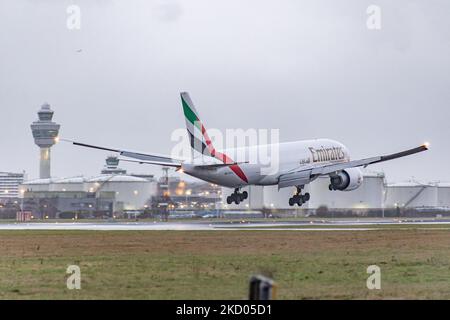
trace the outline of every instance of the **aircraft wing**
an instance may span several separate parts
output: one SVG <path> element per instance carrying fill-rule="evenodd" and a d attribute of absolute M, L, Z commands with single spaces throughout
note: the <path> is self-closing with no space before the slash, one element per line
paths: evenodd
<path fill-rule="evenodd" d="M 411 155 L 428 150 L 428 143 L 415 148 L 392 154 L 381 156 L 377 156 L 369 158 L 338 163 L 326 163 L 316 166 L 310 166 L 296 170 L 280 175 L 278 187 L 281 188 L 306 184 L 313 180 L 317 177 L 350 168 L 357 167 L 366 167 L 369 165 L 391 160 Z"/>
<path fill-rule="evenodd" d="M 119 153 L 122 156 L 135 159 L 142 160 L 134 162 L 168 166 L 180 167 L 183 160 L 179 159 L 175 159 L 167 156 L 161 155 L 141 153 L 130 151 L 110 148 L 92 145 L 73 141 L 69 140 L 65 140 L 61 139 L 63 141 L 69 142 L 74 145 L 83 147 L 96 149 Z"/>

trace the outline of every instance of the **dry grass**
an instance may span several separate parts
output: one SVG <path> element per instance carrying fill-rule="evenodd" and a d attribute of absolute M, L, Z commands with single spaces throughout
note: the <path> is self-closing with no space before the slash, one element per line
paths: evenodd
<path fill-rule="evenodd" d="M 121 232 L 83 231 L 0 231 L 0 298 L 9 299 L 246 299 L 248 279 L 251 274 L 259 272 L 272 275 L 279 284 L 278 297 L 282 299 L 406 299 L 415 298 L 424 299 L 437 298 L 450 299 L 450 232 L 441 230 L 393 230 L 361 232 L 335 231 L 331 232 L 261 231 L 128 231 Z M 380 266 L 382 271 L 382 291 L 371 291 L 366 288 L 366 267 L 373 264 Z M 82 290 L 68 290 L 66 286 L 66 267 L 72 264 L 80 265 L 82 275 Z"/>

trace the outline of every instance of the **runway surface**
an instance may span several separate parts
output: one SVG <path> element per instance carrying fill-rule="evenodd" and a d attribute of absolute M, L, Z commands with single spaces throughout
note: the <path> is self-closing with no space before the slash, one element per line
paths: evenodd
<path fill-rule="evenodd" d="M 434 230 L 439 229 L 450 230 L 450 219 L 405 219 L 401 220 L 395 219 L 347 219 L 345 220 L 322 220 L 300 221 L 282 221 L 278 222 L 270 221 L 245 222 L 247 221 L 235 222 L 207 222 L 199 221 L 167 222 L 56 222 L 36 222 L 28 223 L 24 222 L 12 223 L 0 223 L 0 230 L 87 230 L 110 231 L 125 231 L 129 230 L 142 231 L 160 230 L 187 231 L 222 230 L 242 230 L 299 231 L 367 231 L 391 228 L 395 226 L 409 227 L 421 229 L 428 229 L 432 227 Z"/>

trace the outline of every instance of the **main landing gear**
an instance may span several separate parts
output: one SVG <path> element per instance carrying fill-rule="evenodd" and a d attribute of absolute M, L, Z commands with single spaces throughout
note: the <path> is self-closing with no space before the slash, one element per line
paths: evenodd
<path fill-rule="evenodd" d="M 305 187 L 303 185 L 301 186 L 297 186 L 297 191 L 295 195 L 293 195 L 293 197 L 289 199 L 289 204 L 290 206 L 294 206 L 296 203 L 299 207 L 300 206 L 310 200 L 310 195 L 309 193 L 305 193 L 304 195 L 301 194 L 301 190 Z"/>
<path fill-rule="evenodd" d="M 233 202 L 236 204 L 238 204 L 248 198 L 248 193 L 249 192 L 245 191 L 241 193 L 239 192 L 239 188 L 236 188 L 234 192 L 229 196 L 227 198 L 227 204 L 231 204 Z"/>

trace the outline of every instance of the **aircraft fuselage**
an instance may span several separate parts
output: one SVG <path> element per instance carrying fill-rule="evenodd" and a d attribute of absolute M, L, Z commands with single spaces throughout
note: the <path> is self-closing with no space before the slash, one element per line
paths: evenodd
<path fill-rule="evenodd" d="M 287 173 L 292 170 L 320 165 L 320 163 L 335 163 L 346 162 L 350 160 L 350 156 L 347 148 L 339 142 L 328 139 L 316 139 L 274 144 L 254 146 L 223 150 L 222 152 L 239 164 L 228 167 L 206 168 L 197 166 L 202 163 L 201 158 L 191 162 L 184 162 L 182 165 L 183 172 L 190 175 L 203 180 L 226 187 L 235 188 L 242 187 L 248 185 L 277 185 L 280 175 Z M 218 159 L 213 163 L 221 163 Z M 211 157 L 207 159 L 211 162 Z"/>

